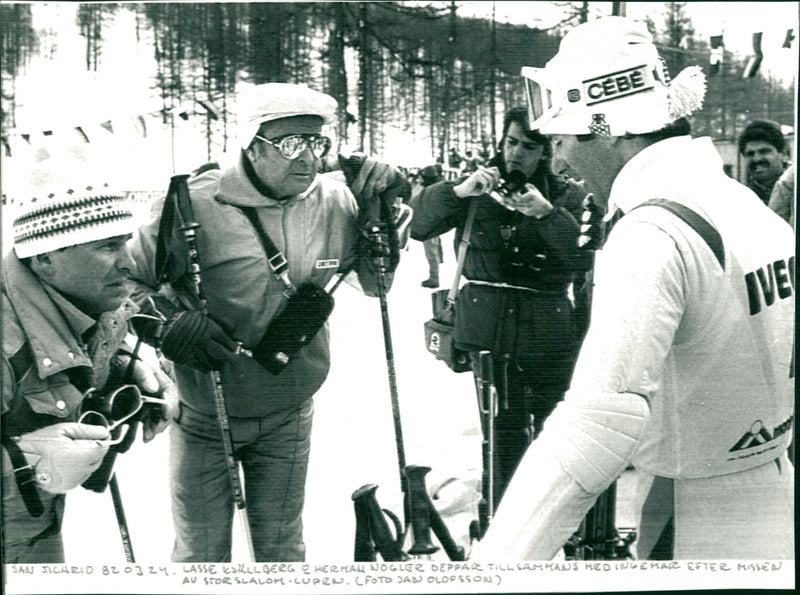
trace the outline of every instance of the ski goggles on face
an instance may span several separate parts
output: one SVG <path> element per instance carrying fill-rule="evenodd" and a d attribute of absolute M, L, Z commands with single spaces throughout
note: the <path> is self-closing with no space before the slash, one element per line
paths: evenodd
<path fill-rule="evenodd" d="M 82 405 L 83 410 L 77 422 L 104 427 L 110 432 L 131 419 L 140 411 L 143 405 L 147 403 L 156 404 L 160 406 L 164 404 L 163 399 L 144 396 L 136 385 L 123 385 L 108 395 L 99 395 L 94 391 L 84 397 Z"/>
<path fill-rule="evenodd" d="M 331 147 L 331 141 L 328 137 L 316 134 L 288 134 L 271 140 L 255 134 L 256 138 L 276 148 L 285 159 L 290 160 L 297 159 L 304 152 L 306 148 L 310 149 L 315 158 L 320 159 L 324 158 L 328 153 Z"/>

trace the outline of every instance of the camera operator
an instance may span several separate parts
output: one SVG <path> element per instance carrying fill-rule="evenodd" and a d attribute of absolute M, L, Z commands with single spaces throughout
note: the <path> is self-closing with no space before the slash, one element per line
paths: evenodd
<path fill-rule="evenodd" d="M 474 372 L 477 353 L 484 349 L 492 352 L 500 409 L 495 422 L 495 502 L 497 502 L 523 453 L 566 390 L 576 354 L 578 341 L 572 304 L 568 295 L 570 284 L 591 267 L 591 253 L 577 249 L 578 224 L 585 192 L 574 182 L 553 174 L 550 163 L 552 153 L 550 139 L 529 127 L 526 108 L 512 108 L 505 116 L 500 150 L 487 166 L 453 182 L 441 182 L 426 188 L 410 202 L 415 214 L 411 224 L 411 238 L 424 241 L 456 228 L 456 247 L 461 238 L 471 200 L 479 201 L 463 272 L 467 280 L 456 301 L 454 338 L 457 347 L 471 352 Z M 493 192 L 507 177 L 525 178 L 519 192 Z"/>

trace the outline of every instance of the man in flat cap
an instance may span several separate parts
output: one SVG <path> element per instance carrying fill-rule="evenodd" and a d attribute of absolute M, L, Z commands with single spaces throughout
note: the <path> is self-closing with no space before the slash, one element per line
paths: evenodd
<path fill-rule="evenodd" d="M 171 491 L 176 538 L 172 561 L 230 562 L 234 494 L 216 416 L 214 391 L 208 372 L 218 370 L 227 410 L 232 447 L 243 471 L 247 511 L 256 561 L 303 561 L 305 556 L 302 519 L 313 410 L 313 397 L 326 378 L 330 364 L 328 324 L 304 338 L 308 343 L 290 358 L 283 352 L 274 353 L 269 334 L 298 302 L 286 298 L 302 286 L 324 288 L 336 274 L 354 271 L 364 292 L 376 296 L 378 271 L 371 230 L 375 230 L 376 203 L 399 204 L 399 187 L 408 185 L 397 169 L 369 158 L 345 162 L 350 187 L 330 174 L 319 175 L 320 165 L 332 146 L 330 139 L 321 134 L 323 125 L 333 122 L 337 106 L 334 98 L 301 85 L 272 83 L 256 86 L 240 99 L 239 138 L 241 149 L 233 164 L 223 169 L 212 163 L 197 170 L 187 179 L 194 220 L 200 226 L 196 239 L 207 310 L 187 309 L 179 271 L 170 288 L 177 298 L 171 302 L 153 291 L 159 283 L 155 265 L 161 220 L 142 228 L 132 245 L 140 304 L 166 323 L 141 331 L 174 363 L 181 409 L 171 434 Z M 298 324 L 313 314 L 300 303 Z M 253 352 L 253 358 L 236 354 L 238 344 Z M 270 241 L 282 256 L 268 259 Z M 284 259 L 289 269 L 270 270 Z M 387 230 L 382 241 L 393 244 Z"/>
<path fill-rule="evenodd" d="M 3 259 L 2 284 L 2 401 L 2 561 L 7 564 L 65 562 L 61 531 L 65 494 L 83 483 L 101 464 L 112 442 L 131 430 L 129 423 L 109 432 L 108 426 L 114 419 L 92 413 L 92 423 L 84 416 L 88 410 L 104 412 L 103 407 L 87 407 L 88 402 L 97 403 L 97 396 L 118 387 L 132 359 L 121 352 L 128 325 L 137 308 L 127 297 L 125 282 L 133 265 L 126 243 L 135 229 L 131 206 L 124 196 L 97 178 L 84 156 L 69 155 L 44 159 L 33 166 L 24 189 L 10 192 L 7 210 L 13 214 L 13 247 Z M 152 395 L 173 388 L 166 375 L 136 360 L 129 380 Z M 145 430 L 145 441 L 165 427 L 166 415 L 160 419 L 149 418 Z"/>
<path fill-rule="evenodd" d="M 698 66 L 689 67 L 670 80 L 645 24 L 622 17 L 604 17 L 576 27 L 565 36 L 555 57 L 543 68 L 524 68 L 532 126 L 554 136 L 556 155 L 577 171 L 607 204 L 608 231 L 606 243 L 597 251 L 591 318 L 567 395 L 545 424 L 542 434 L 525 453 L 475 558 L 487 560 L 551 559 L 575 530 L 595 500 L 632 463 L 635 468 L 638 559 L 793 559 L 793 466 L 787 455 L 793 425 L 794 241 L 792 230 L 748 189 L 726 175 L 711 139 L 690 137 L 688 116 L 702 105 L 706 82 Z"/>

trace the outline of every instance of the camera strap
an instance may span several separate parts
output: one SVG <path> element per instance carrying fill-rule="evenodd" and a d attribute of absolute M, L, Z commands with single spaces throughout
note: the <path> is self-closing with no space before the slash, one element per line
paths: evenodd
<path fill-rule="evenodd" d="M 454 278 L 446 299 L 447 301 L 446 308 L 452 309 L 454 304 L 465 262 L 466 253 L 470 243 L 471 232 L 478 204 L 478 200 L 476 196 L 471 200 L 462 236 L 459 244 L 457 262 Z"/>

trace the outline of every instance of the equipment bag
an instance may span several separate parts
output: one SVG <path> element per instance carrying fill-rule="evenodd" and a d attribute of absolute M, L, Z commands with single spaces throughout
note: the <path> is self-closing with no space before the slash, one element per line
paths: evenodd
<path fill-rule="evenodd" d="M 447 298 L 448 290 L 440 290 L 432 293 L 434 317 L 424 323 L 425 342 L 427 350 L 440 360 L 444 361 L 447 366 L 455 372 L 459 373 L 471 370 L 471 365 L 468 352 L 455 348 L 453 336 L 454 332 L 454 317 L 452 309 L 441 305 Z"/>
<path fill-rule="evenodd" d="M 452 370 L 459 373 L 471 370 L 471 364 L 468 352 L 458 349 L 454 343 L 454 325 L 456 294 L 457 294 L 477 205 L 477 200 L 473 198 L 470 205 L 461 240 L 459 246 L 457 265 L 453 282 L 449 290 L 439 290 L 432 293 L 432 300 L 433 318 L 424 323 L 424 330 L 426 349 L 438 359 L 443 361 Z"/>
<path fill-rule="evenodd" d="M 270 268 L 275 275 L 286 283 L 288 297 L 279 313 L 271 320 L 265 334 L 253 350 L 253 358 L 270 372 L 276 375 L 281 373 L 303 347 L 309 343 L 326 322 L 334 306 L 334 298 L 322 288 L 311 282 L 305 282 L 295 289 L 288 277 L 288 265 L 286 259 L 268 235 L 261 224 L 255 209 L 251 207 L 240 207 L 255 229 L 264 248 Z"/>
<path fill-rule="evenodd" d="M 311 282 L 307 282 L 300 285 L 295 293 L 286 301 L 283 309 L 273 318 L 260 342 L 253 350 L 254 359 L 273 374 L 277 375 L 284 369 L 303 347 L 309 343 L 325 323 L 334 307 L 334 298 L 323 289 Z"/>

